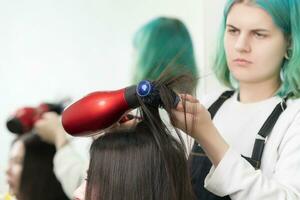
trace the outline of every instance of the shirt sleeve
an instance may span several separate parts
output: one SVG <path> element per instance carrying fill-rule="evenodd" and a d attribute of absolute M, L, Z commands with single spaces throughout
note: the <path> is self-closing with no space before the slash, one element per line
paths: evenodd
<path fill-rule="evenodd" d="M 87 165 L 86 161 L 81 157 L 71 145 L 70 142 L 63 147 L 57 151 L 54 157 L 54 172 L 57 178 L 60 182 L 64 191 L 69 198 L 72 199 L 74 191 L 75 191 L 82 181 L 84 176 L 84 170 L 86 169 Z"/>
<path fill-rule="evenodd" d="M 211 192 L 219 196 L 223 196 L 230 195 L 232 200 L 242 200 L 265 199 L 295 200 L 300 199 L 300 120 L 299 114 L 298 116 L 287 130 L 276 153 L 278 154 L 278 159 L 272 177 L 266 177 L 261 170 L 256 170 L 238 153 L 231 148 L 227 151 L 217 167 L 212 167 L 205 180 L 205 188 Z"/>

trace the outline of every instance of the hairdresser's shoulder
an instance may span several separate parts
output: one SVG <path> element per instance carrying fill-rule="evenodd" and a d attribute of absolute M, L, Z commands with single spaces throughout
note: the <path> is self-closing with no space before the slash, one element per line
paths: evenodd
<path fill-rule="evenodd" d="M 201 104 L 205 106 L 207 108 L 213 104 L 221 95 L 223 92 L 228 91 L 223 89 L 221 90 L 216 90 L 207 92 L 202 95 L 200 95 L 198 99 L 200 100 Z"/>
<path fill-rule="evenodd" d="M 289 99 L 287 102 L 287 109 L 288 111 L 292 111 L 296 113 L 300 113 L 300 98 L 291 98 L 293 99 Z"/>

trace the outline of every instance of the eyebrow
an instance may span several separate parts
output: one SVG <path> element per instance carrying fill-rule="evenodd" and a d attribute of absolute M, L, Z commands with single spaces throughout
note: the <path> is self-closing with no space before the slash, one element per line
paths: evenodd
<path fill-rule="evenodd" d="M 270 31 L 266 29 L 258 28 L 259 29 L 254 29 L 250 31 L 259 32 L 270 32 Z M 240 29 L 230 24 L 226 24 L 227 27 L 239 30 Z"/>

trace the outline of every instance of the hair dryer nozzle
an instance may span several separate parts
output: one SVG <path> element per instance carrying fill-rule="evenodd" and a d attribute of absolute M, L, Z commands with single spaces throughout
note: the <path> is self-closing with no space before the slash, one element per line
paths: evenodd
<path fill-rule="evenodd" d="M 9 131 L 16 134 L 23 134 L 24 132 L 23 127 L 21 122 L 18 118 L 12 117 L 14 118 L 10 118 L 6 123 L 6 125 Z"/>

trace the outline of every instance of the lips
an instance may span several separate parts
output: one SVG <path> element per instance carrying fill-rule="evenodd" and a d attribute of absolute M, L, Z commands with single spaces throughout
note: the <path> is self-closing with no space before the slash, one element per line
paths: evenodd
<path fill-rule="evenodd" d="M 239 64 L 252 64 L 252 62 L 246 59 L 240 58 L 236 58 L 238 59 L 234 59 L 233 62 Z"/>
<path fill-rule="evenodd" d="M 248 66 L 252 64 L 252 62 L 246 59 L 242 58 L 238 58 L 233 60 L 233 64 L 240 67 L 244 67 Z"/>
<path fill-rule="evenodd" d="M 7 184 L 11 187 L 14 187 L 14 185 L 13 181 L 7 180 Z"/>
<path fill-rule="evenodd" d="M 13 186 L 15 185 L 13 180 L 11 179 L 13 178 L 7 177 L 6 180 L 7 184 L 11 187 L 15 187 Z"/>

